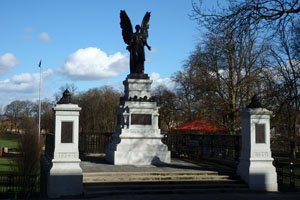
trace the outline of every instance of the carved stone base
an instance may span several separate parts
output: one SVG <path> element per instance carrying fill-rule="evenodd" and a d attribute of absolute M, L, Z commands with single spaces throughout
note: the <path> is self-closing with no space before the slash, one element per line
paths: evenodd
<path fill-rule="evenodd" d="M 147 165 L 163 163 L 170 163 L 170 152 L 165 144 L 161 142 L 162 136 L 160 130 L 158 127 L 158 116 L 159 116 L 157 104 L 151 96 L 151 88 L 152 80 L 148 79 L 132 79 L 132 76 L 131 76 L 123 82 L 125 88 L 124 95 L 120 103 L 118 111 L 118 118 L 117 129 L 113 137 L 113 141 L 109 146 L 106 153 L 106 159 L 111 163 L 117 165 Z"/>
<path fill-rule="evenodd" d="M 80 161 L 76 162 L 57 162 L 53 161 L 53 165 L 50 171 L 50 175 L 48 177 L 48 187 L 47 189 L 49 198 L 56 198 L 60 197 L 67 196 L 81 195 L 83 190 L 83 179 L 82 170 L 79 165 Z"/>
<path fill-rule="evenodd" d="M 127 78 L 124 82 L 123 80 L 124 90 L 125 95 L 124 93 L 125 100 L 132 98 L 134 99 L 135 97 L 138 99 L 146 97 L 149 98 L 151 97 L 151 88 L 152 80 L 148 79 L 131 79 Z"/>
<path fill-rule="evenodd" d="M 161 143 L 161 138 L 141 138 L 137 139 L 131 138 L 115 138 L 115 141 L 111 145 L 106 153 L 106 160 L 115 165 L 146 165 L 166 163 L 170 163 L 170 152 L 165 144 Z M 119 139 L 121 140 L 119 144 L 114 144 Z"/>
<path fill-rule="evenodd" d="M 238 166 L 237 172 L 240 176 L 249 186 L 249 188 L 256 190 L 267 191 L 276 192 L 278 191 L 277 178 L 276 168 L 272 165 L 273 159 L 258 160 L 240 159 L 240 162 Z"/>

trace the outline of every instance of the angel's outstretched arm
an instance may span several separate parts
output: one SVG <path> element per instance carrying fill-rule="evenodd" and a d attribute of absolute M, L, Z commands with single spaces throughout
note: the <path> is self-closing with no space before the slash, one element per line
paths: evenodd
<path fill-rule="evenodd" d="M 148 45 L 147 41 L 146 40 L 145 43 L 144 43 L 146 47 L 147 47 L 150 52 L 151 50 L 151 46 Z"/>

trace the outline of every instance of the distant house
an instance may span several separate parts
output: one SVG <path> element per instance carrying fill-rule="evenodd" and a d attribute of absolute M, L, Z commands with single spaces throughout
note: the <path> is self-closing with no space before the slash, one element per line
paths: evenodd
<path fill-rule="evenodd" d="M 192 121 L 184 123 L 178 126 L 173 130 L 176 131 L 191 132 L 208 133 L 223 133 L 227 131 L 225 127 L 223 126 L 217 125 L 207 120 L 202 117 L 198 117 Z"/>

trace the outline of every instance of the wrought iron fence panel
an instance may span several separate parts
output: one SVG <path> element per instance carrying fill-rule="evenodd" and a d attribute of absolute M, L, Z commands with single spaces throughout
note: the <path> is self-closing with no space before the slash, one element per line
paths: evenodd
<path fill-rule="evenodd" d="M 172 156 L 186 157 L 195 161 L 202 158 L 214 159 L 221 162 L 230 161 L 233 165 L 234 168 L 238 162 L 241 145 L 241 135 L 216 134 L 177 132 L 164 132 L 163 141 L 168 147 L 172 154 Z M 105 153 L 107 146 L 112 140 L 112 133 L 105 133 L 83 132 L 79 134 L 79 151 L 81 154 L 94 153 Z M 275 161 L 274 164 L 276 168 L 278 177 L 279 190 L 295 190 L 300 191 L 300 164 L 292 164 Z M 22 191 L 22 183 L 26 182 L 20 180 L 22 179 L 12 175 L 4 175 L 0 177 L 0 193 L 12 191 Z M 45 153 L 51 158 L 53 158 L 54 144 L 54 134 L 47 134 L 46 141 L 46 146 Z M 274 153 L 273 154 L 283 155 L 288 154 L 284 152 Z"/>
<path fill-rule="evenodd" d="M 30 175 L 12 174 L 14 173 L 8 174 L 0 173 L 0 194 L 2 197 L 15 196 L 27 196 L 31 194 L 38 194 L 40 189 L 39 184 L 39 175 Z"/>
<path fill-rule="evenodd" d="M 79 134 L 79 151 L 81 154 L 92 153 L 105 153 L 107 146 L 110 143 L 112 139 L 112 134 L 114 133 L 97 133 L 83 132 Z"/>
<path fill-rule="evenodd" d="M 233 161 L 237 162 L 239 158 L 240 147 L 241 141 L 240 143 L 241 138 L 239 135 L 217 134 L 195 133 L 170 132 L 164 133 L 165 135 L 163 142 L 168 145 L 169 149 L 172 153 L 173 156 L 181 156 L 195 158 L 205 157 L 214 158 Z"/>
<path fill-rule="evenodd" d="M 45 154 L 51 159 L 53 159 L 54 154 L 55 142 L 55 135 L 52 133 L 48 133 L 47 135 L 46 133 L 45 146 Z"/>
<path fill-rule="evenodd" d="M 300 191 L 300 164 L 288 163 L 276 161 L 274 161 L 274 164 L 276 168 L 277 173 L 278 185 L 280 191 Z"/>

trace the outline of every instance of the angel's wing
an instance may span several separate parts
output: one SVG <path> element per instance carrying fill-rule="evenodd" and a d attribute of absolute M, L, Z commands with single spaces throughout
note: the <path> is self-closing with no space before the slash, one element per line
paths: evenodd
<path fill-rule="evenodd" d="M 133 31 L 133 30 L 131 22 L 125 11 L 126 10 L 121 10 L 120 13 L 120 27 L 121 25 L 123 39 L 126 44 L 130 45 L 131 35 L 132 37 Z"/>
<path fill-rule="evenodd" d="M 148 37 L 149 22 L 151 14 L 151 12 L 146 12 L 146 13 L 142 21 L 141 27 L 141 31 L 144 39 L 146 40 Z"/>

